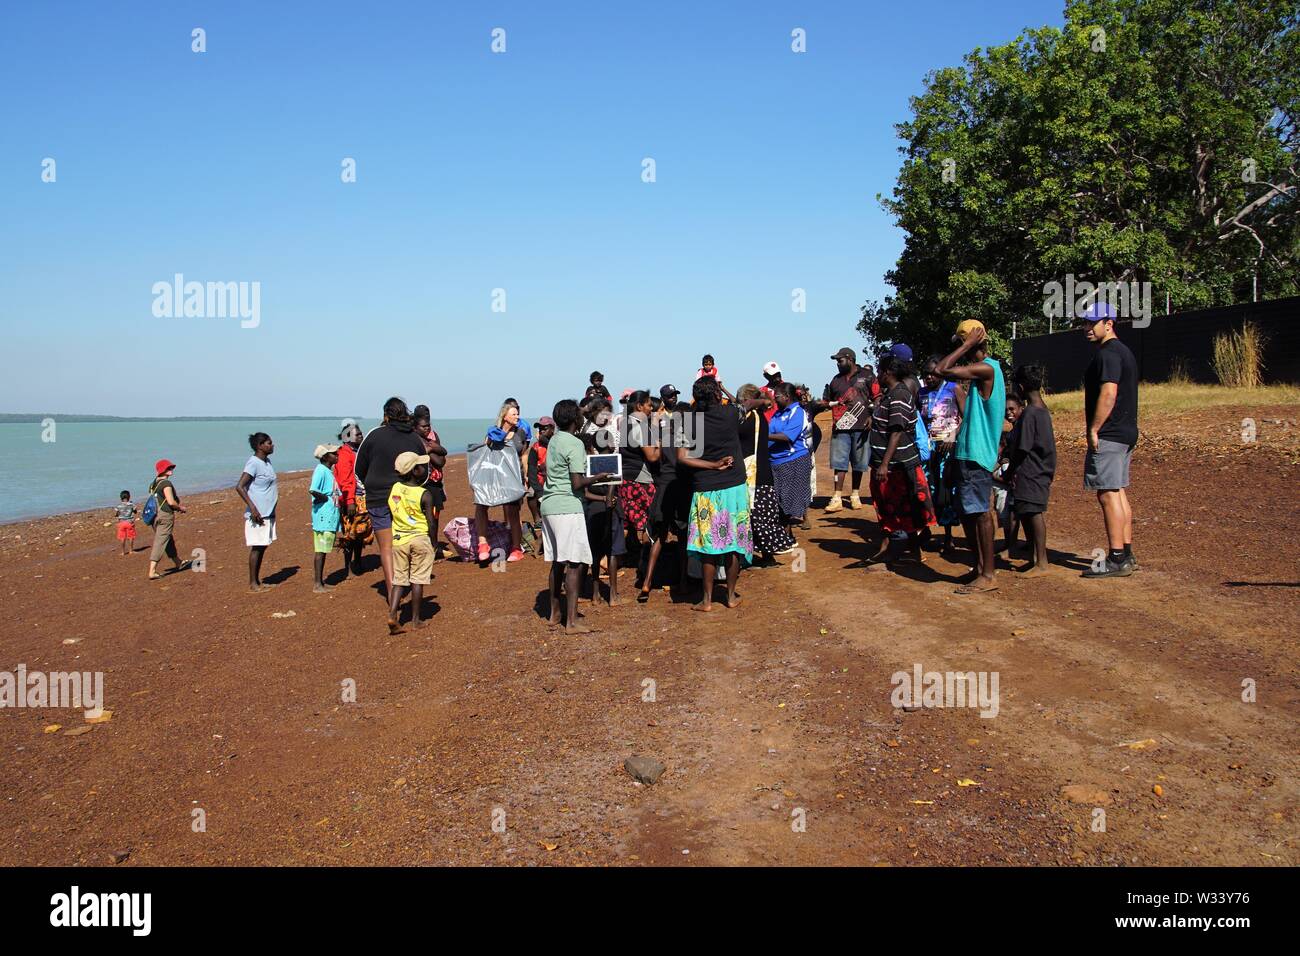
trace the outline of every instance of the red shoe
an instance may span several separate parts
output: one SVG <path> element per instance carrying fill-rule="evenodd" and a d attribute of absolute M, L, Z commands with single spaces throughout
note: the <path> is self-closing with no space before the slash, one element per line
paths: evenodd
<path fill-rule="evenodd" d="M 491 556 L 491 547 L 486 543 L 481 543 L 478 548 L 478 560 L 481 562 L 485 562 L 489 560 Z"/>
<path fill-rule="evenodd" d="M 520 549 L 513 549 L 507 557 L 507 562 L 514 562 L 523 560 L 525 556 L 523 551 Z"/>

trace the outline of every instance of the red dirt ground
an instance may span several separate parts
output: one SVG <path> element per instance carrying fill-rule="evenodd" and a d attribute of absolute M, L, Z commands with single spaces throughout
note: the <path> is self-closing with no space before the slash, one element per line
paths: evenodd
<path fill-rule="evenodd" d="M 549 631 L 540 612 L 546 565 L 530 558 L 501 572 L 450 562 L 436 566 L 432 627 L 389 637 L 375 567 L 327 595 L 313 595 L 305 478 L 281 480 L 280 539 L 266 557 L 273 592 L 248 595 L 240 508 L 232 491 L 190 495 L 177 529 L 181 549 L 206 548 L 208 570 L 145 581 L 146 552 L 119 558 L 105 514 L 67 516 L 0 527 L 0 594 L 6 599 L 0 668 L 103 671 L 111 720 L 75 737 L 79 710 L 0 710 L 8 786 L 0 810 L 0 864 L 106 864 L 129 849 L 129 864 L 1296 864 L 1300 688 L 1294 639 L 1300 626 L 1300 512 L 1295 503 L 1294 409 L 1209 409 L 1158 425 L 1134 458 L 1137 574 L 1125 580 L 1084 581 L 1077 574 L 1103 536 L 1096 502 L 1080 490 L 1082 445 L 1061 418 L 1061 465 L 1048 518 L 1055 572 L 1038 580 L 1003 571 L 1000 592 L 976 598 L 952 594 L 962 567 L 930 554 L 928 567 L 900 572 L 857 568 L 872 510 L 814 513 L 814 530 L 802 534 L 805 561 L 743 576 L 744 606 L 703 618 L 658 591 L 650 604 L 584 609 L 600 633 L 574 638 Z M 990 720 L 969 709 L 894 710 L 890 675 L 919 663 L 927 670 L 998 671 L 1001 712 Z M 1293 437 L 1241 446 L 1236 428 L 1244 414 L 1282 421 Z M 669 768 L 653 788 L 634 783 L 621 764 L 632 753 L 659 757 Z M 450 471 L 448 516 L 466 513 L 462 462 Z M 1068 784 L 1102 792 L 1076 804 L 1061 794 Z M 343 680 L 356 680 L 357 703 L 341 702 Z M 1257 702 L 1242 701 L 1242 680 L 1255 681 Z M 206 812 L 206 832 L 193 831 L 193 808 Z M 656 702 L 642 701 L 644 679 L 655 681 Z M 1105 832 L 1092 829 L 1096 807 L 1105 810 Z M 493 812 L 504 813 L 505 833 L 493 832 Z"/>

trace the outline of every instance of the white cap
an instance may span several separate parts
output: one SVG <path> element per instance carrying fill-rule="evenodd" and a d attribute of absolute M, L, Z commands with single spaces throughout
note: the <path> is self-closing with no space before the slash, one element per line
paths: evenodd
<path fill-rule="evenodd" d="M 774 360 L 766 364 L 763 368 L 763 375 L 776 375 L 781 373 L 781 370 L 779 366 Z"/>

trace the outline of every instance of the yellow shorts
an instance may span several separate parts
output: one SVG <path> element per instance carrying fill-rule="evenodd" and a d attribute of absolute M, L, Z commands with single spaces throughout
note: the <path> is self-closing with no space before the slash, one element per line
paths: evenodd
<path fill-rule="evenodd" d="M 393 542 L 393 585 L 398 586 L 407 586 L 413 584 L 425 585 L 431 583 L 434 558 L 434 548 L 427 534 L 418 534 L 399 539 L 395 538 Z"/>

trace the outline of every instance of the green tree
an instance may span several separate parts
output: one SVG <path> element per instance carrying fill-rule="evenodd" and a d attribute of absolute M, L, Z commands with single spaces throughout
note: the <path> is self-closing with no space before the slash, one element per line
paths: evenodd
<path fill-rule="evenodd" d="M 1022 333 L 1045 331 L 1044 284 L 1053 281 L 1150 282 L 1161 314 L 1166 292 L 1175 310 L 1250 301 L 1255 280 L 1261 298 L 1300 294 L 1300 128 L 1300 5 L 1294 0 L 1071 0 L 1065 10 L 1065 27 L 1028 30 L 1010 44 L 969 53 L 963 65 L 929 73 L 922 95 L 911 98 L 911 118 L 897 126 L 904 158 L 891 198 L 877 197 L 905 232 L 904 250 L 885 278 L 895 291 L 882 302 L 866 302 L 857 328 L 874 342 L 907 341 L 923 349 L 943 346 L 960 318 L 980 317 L 996 342 L 1009 338 L 1013 320 Z"/>

